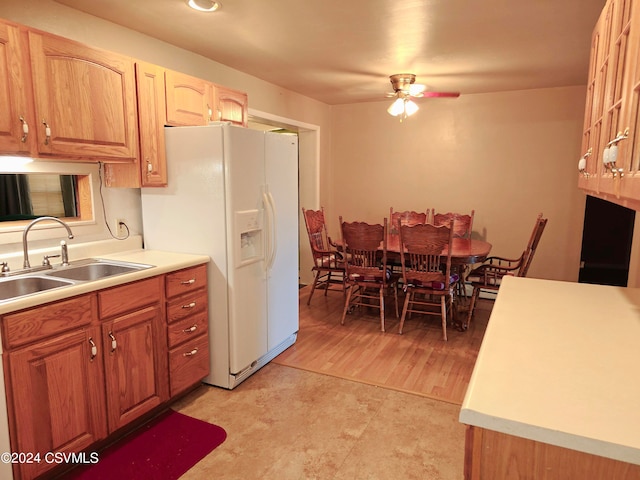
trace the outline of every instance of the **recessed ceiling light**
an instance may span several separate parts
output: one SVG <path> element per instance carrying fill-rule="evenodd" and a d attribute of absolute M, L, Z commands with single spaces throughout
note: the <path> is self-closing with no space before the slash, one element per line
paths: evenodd
<path fill-rule="evenodd" d="M 188 0 L 188 5 L 192 8 L 199 11 L 208 12 L 213 12 L 219 10 L 222 6 L 220 2 L 209 0 Z"/>

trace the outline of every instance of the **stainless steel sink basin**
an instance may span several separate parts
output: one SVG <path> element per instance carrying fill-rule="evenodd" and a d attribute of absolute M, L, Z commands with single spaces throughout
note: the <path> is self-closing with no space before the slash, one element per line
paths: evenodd
<path fill-rule="evenodd" d="M 43 291 L 70 285 L 72 282 L 67 280 L 54 278 L 49 278 L 42 276 L 24 276 L 26 277 L 12 278 L 5 280 L 0 280 L 0 301 L 11 299 L 41 292 Z"/>
<path fill-rule="evenodd" d="M 150 268 L 151 265 L 140 264 L 120 262 L 98 259 L 90 259 L 75 263 L 68 266 L 62 267 L 58 267 L 45 273 L 47 275 L 58 278 L 63 278 L 78 281 L 93 281 L 108 277 Z"/>

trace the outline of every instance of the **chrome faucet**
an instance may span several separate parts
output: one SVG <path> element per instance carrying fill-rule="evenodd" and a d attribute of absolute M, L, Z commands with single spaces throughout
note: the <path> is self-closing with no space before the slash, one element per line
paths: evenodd
<path fill-rule="evenodd" d="M 66 223 L 59 219 L 55 217 L 48 216 L 44 216 L 35 219 L 26 226 L 23 233 L 22 244 L 23 242 L 23 257 L 24 255 L 23 269 L 31 268 L 28 256 L 27 235 L 30 229 L 37 223 L 43 221 L 53 221 L 57 222 L 67 229 L 68 237 L 69 239 L 73 239 L 74 236 L 70 228 Z"/>

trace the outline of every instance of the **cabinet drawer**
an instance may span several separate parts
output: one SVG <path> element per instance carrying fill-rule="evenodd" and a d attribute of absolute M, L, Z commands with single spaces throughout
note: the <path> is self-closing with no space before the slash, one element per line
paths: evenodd
<path fill-rule="evenodd" d="M 162 301 L 162 277 L 158 276 L 102 291 L 98 292 L 100 318 L 105 318 L 120 314 Z"/>
<path fill-rule="evenodd" d="M 209 374 L 209 360 L 208 335 L 202 335 L 171 350 L 169 354 L 170 388 L 170 395 L 173 396 L 196 384 Z"/>
<path fill-rule="evenodd" d="M 166 295 L 168 299 L 192 291 L 205 287 L 207 283 L 207 264 L 170 273 L 166 277 Z"/>
<path fill-rule="evenodd" d="M 170 323 L 180 320 L 188 316 L 208 311 L 207 304 L 207 290 L 202 290 L 192 294 L 186 295 L 170 302 L 167 307 L 167 321 Z"/>
<path fill-rule="evenodd" d="M 169 348 L 172 348 L 179 344 L 192 339 L 207 332 L 208 330 L 208 312 L 205 310 L 185 318 L 180 321 L 168 325 L 168 342 Z"/>
<path fill-rule="evenodd" d="M 2 321 L 3 335 L 5 348 L 10 349 L 40 339 L 82 326 L 89 324 L 95 315 L 96 307 L 96 295 L 85 295 L 19 312 L 5 315 Z"/>

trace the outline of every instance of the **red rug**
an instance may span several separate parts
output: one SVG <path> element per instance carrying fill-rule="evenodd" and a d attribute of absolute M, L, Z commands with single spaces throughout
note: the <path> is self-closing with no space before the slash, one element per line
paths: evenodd
<path fill-rule="evenodd" d="M 92 465 L 80 467 L 64 477 L 75 480 L 128 480 L 137 479 L 176 480 L 216 447 L 223 443 L 227 435 L 223 428 L 182 414 L 170 409 L 136 431 L 99 453 L 99 461 Z"/>

